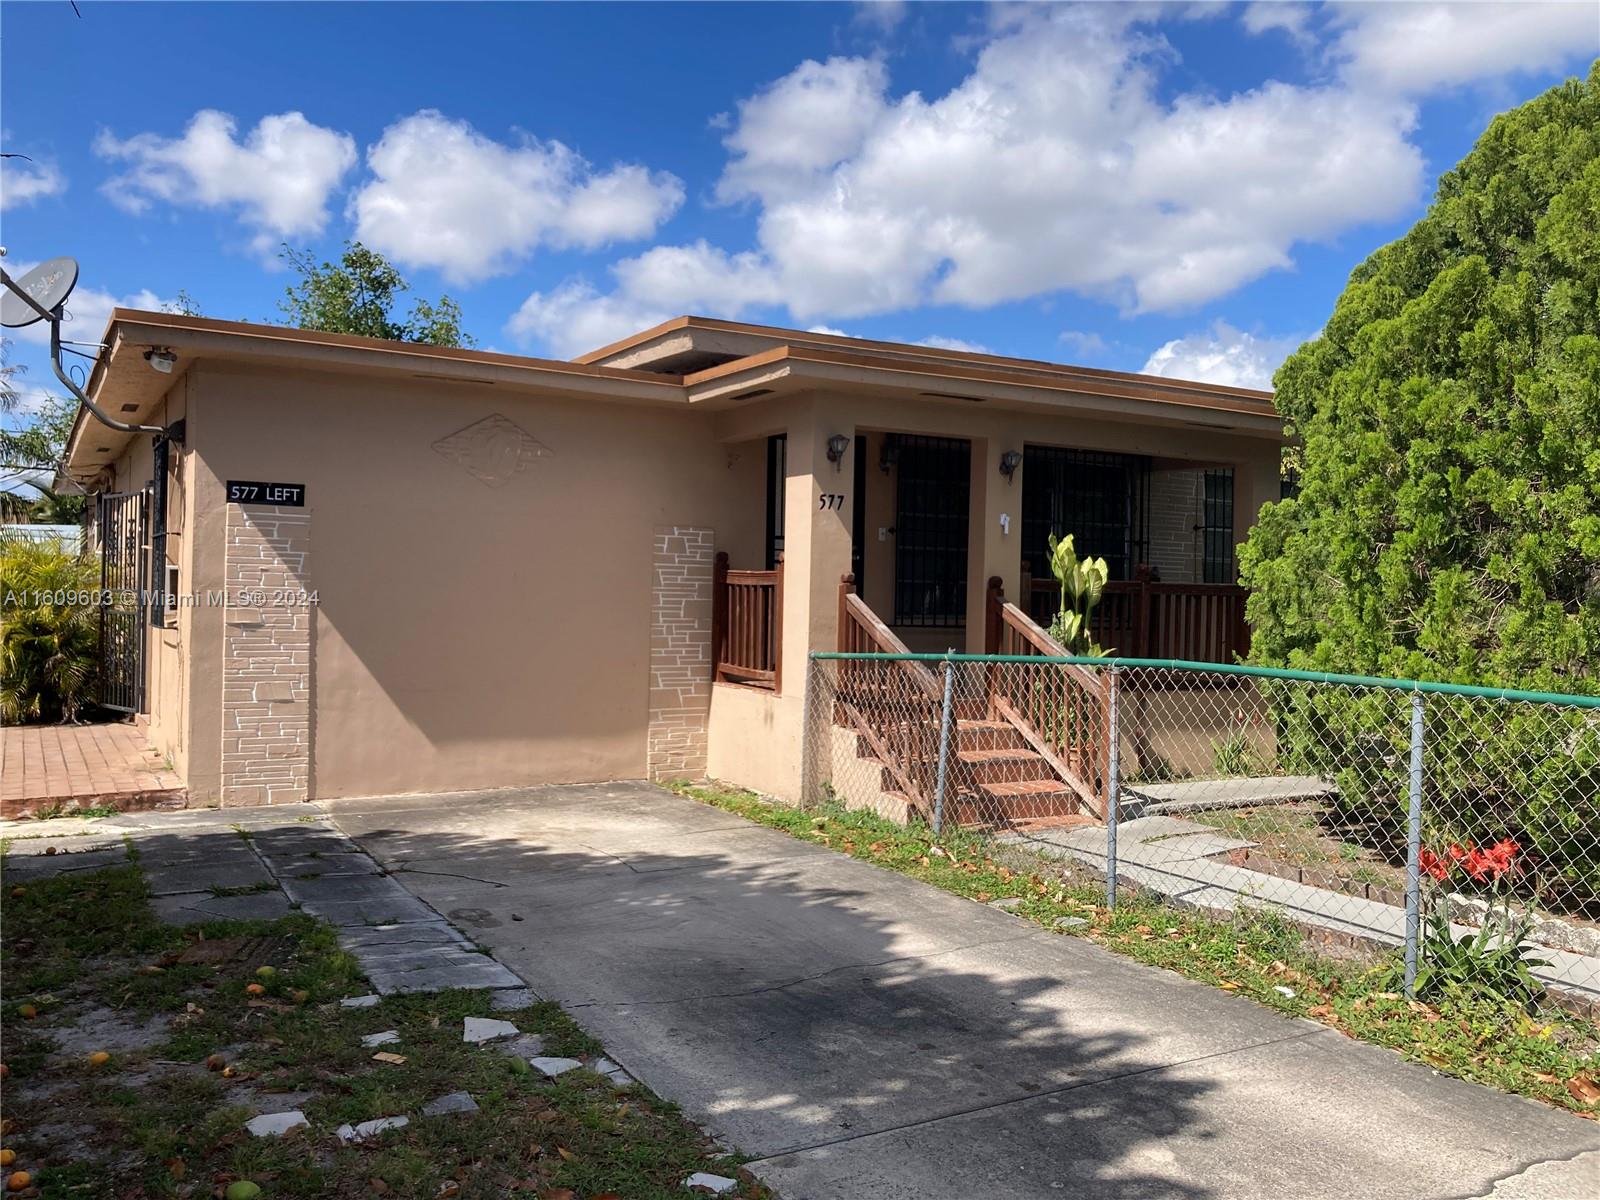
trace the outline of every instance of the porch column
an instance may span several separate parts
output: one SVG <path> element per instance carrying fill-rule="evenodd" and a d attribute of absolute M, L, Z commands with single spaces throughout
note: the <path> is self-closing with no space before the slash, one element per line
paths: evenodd
<path fill-rule="evenodd" d="M 984 653 L 987 583 L 992 576 L 1001 577 L 1007 600 L 1023 605 L 1020 595 L 1022 466 L 1018 465 L 1010 482 L 1000 473 L 1000 460 L 1007 450 L 1022 451 L 1022 439 L 1001 433 L 985 438 L 974 438 L 971 443 L 971 465 L 966 634 L 966 648 L 969 653 Z M 1007 527 L 1002 528 L 1001 516 L 1008 517 Z"/>
<path fill-rule="evenodd" d="M 850 571 L 852 514 L 858 498 L 852 495 L 855 423 L 842 408 L 819 398 L 797 407 L 789 423 L 786 449 L 783 674 L 785 694 L 802 695 L 807 673 L 807 655 L 812 650 L 831 650 L 837 647 L 837 595 L 841 576 Z M 843 435 L 849 444 L 838 465 L 827 460 L 827 442 L 833 435 Z"/>

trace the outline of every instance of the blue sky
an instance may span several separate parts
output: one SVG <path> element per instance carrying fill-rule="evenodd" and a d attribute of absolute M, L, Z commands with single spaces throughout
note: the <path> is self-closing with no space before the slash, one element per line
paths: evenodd
<path fill-rule="evenodd" d="M 689 312 L 1261 386 L 1287 351 L 1321 326 L 1353 266 L 1420 216 L 1436 183 L 1496 114 L 1586 68 L 1600 51 L 1596 4 L 1179 5 L 743 4 L 80 4 L 81 20 L 65 2 L 6 4 L 0 17 L 0 127 L 9 159 L 0 184 L 8 267 L 69 253 L 83 264 L 72 335 L 97 338 L 112 302 L 156 306 L 185 290 L 208 316 L 270 321 L 287 280 L 274 254 L 283 241 L 328 257 L 358 236 L 394 259 L 419 294 L 455 296 L 480 346 L 565 357 L 675 313 Z M 36 340 L 13 346 L 35 389 L 51 378 Z"/>

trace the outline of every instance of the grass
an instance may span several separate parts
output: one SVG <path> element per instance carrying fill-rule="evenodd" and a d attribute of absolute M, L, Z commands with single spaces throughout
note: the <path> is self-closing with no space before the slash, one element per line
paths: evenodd
<path fill-rule="evenodd" d="M 258 1183 L 264 1197 L 573 1197 L 681 1198 L 683 1178 L 698 1170 L 734 1176 L 740 1160 L 721 1151 L 674 1108 L 638 1085 L 619 1090 L 591 1071 L 571 1071 L 551 1081 L 493 1047 L 473 1047 L 460 1040 L 464 1016 L 491 1016 L 490 995 L 482 990 L 382 998 L 374 1007 L 345 1009 L 336 1001 L 369 990 L 354 959 L 339 949 L 331 928 L 300 914 L 272 922 L 217 922 L 181 930 L 157 922 L 137 866 L 29 882 L 7 896 L 0 952 L 4 983 L 5 1142 L 44 1200 L 108 1196 L 212 1196 L 240 1178 Z M 494 1014 L 541 1038 L 545 1054 L 589 1058 L 602 1049 L 554 1004 Z M 242 1126 L 255 1113 L 294 1109 L 304 1112 L 311 1127 L 280 1139 L 254 1138 Z M 411 1124 L 355 1146 L 338 1141 L 337 1125 L 407 1114 Z M 454 1091 L 468 1091 L 482 1109 L 476 1116 L 420 1117 L 423 1103 Z M 382 1049 L 405 1057 L 401 1064 L 376 1062 L 359 1037 L 393 1028 L 401 1037 Z M 739 1197 L 768 1195 L 744 1174 Z M 97 1067 L 88 1057 L 99 1049 L 111 1058 Z"/>
<path fill-rule="evenodd" d="M 1451 1075 L 1540 1100 L 1600 1120 L 1600 1029 L 1592 1022 L 1563 1013 L 1533 1016 L 1521 1010 L 1462 995 L 1427 1006 L 1385 989 L 1390 963 L 1337 960 L 1314 951 L 1297 927 L 1270 911 L 1242 910 L 1230 920 L 1172 907 L 1144 894 L 1120 895 L 1115 912 L 1105 908 L 1103 883 L 1075 877 L 1071 868 L 1019 848 L 1001 847 L 976 834 L 957 829 L 936 837 L 925 825 L 902 826 L 865 811 L 848 811 L 836 804 L 808 811 L 763 800 L 755 794 L 725 787 L 676 784 L 678 793 L 979 902 L 1016 900 L 1011 914 L 1067 935 L 1084 936 L 1113 951 L 1242 996 L 1292 1016 L 1307 1017 Z M 1086 923 L 1060 929 L 1062 918 L 1078 918 Z"/>

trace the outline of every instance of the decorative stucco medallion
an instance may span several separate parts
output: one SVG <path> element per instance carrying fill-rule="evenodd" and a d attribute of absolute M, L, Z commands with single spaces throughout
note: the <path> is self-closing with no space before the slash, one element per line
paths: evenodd
<path fill-rule="evenodd" d="M 534 460 L 551 456 L 551 450 L 503 415 L 493 414 L 433 443 L 433 448 L 443 456 L 457 463 L 470 474 L 491 487 L 502 487 L 524 471 Z"/>

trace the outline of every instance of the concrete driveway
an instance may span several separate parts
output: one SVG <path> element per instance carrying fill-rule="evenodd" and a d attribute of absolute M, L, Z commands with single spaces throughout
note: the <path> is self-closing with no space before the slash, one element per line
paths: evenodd
<path fill-rule="evenodd" d="M 1446 1078 L 1310 1022 L 1287 1019 L 1244 1000 L 1113 955 L 1084 940 L 1044 932 L 1015 918 L 640 783 L 334 802 L 333 819 L 402 880 L 596 1034 L 625 1067 L 758 1162 L 753 1167 L 788 1199 L 974 1197 L 1446 1199 L 1483 1196 L 1589 1200 L 1600 1193 L 1600 1126 L 1531 1102 Z"/>

